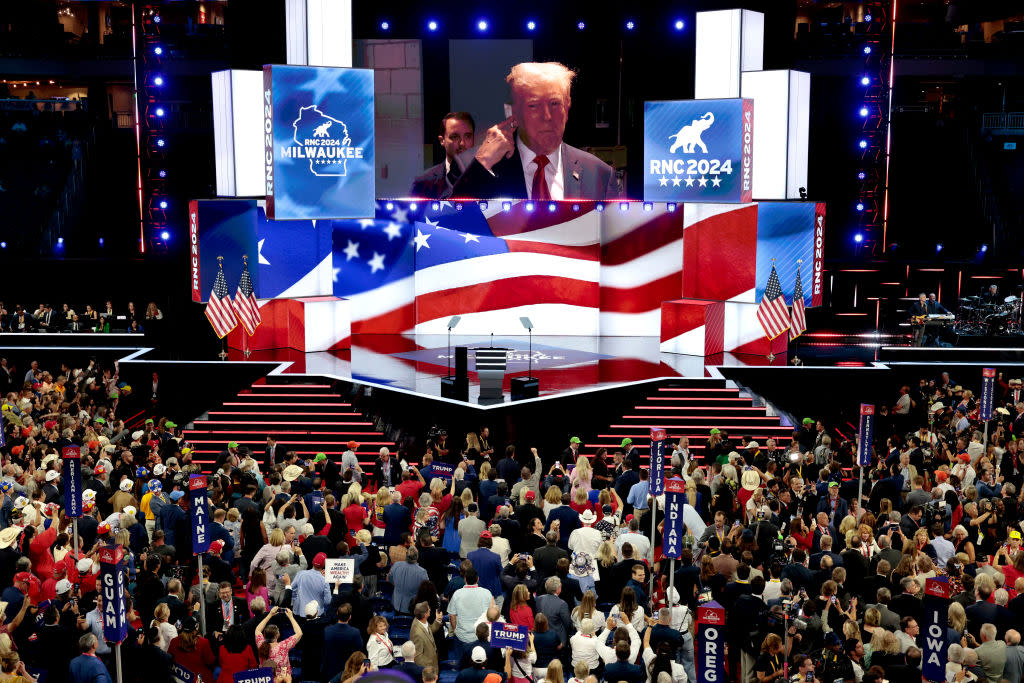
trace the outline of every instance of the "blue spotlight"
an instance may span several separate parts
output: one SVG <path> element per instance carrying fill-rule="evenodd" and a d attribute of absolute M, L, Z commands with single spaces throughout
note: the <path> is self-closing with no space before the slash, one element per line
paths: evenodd
<path fill-rule="evenodd" d="M 440 210 L 440 203 L 438 202 L 433 202 L 431 205 L 431 210 L 436 211 Z"/>
<path fill-rule="evenodd" d="M 643 205 L 643 210 L 646 211 L 652 211 L 653 209 L 653 203 L 649 202 L 645 202 Z"/>
<path fill-rule="evenodd" d="M 383 31 L 388 31 L 390 28 L 390 24 L 389 22 L 385 20 L 380 23 L 380 29 Z"/>
<path fill-rule="evenodd" d="M 867 76 L 863 76 L 860 81 L 862 86 L 868 86 L 870 83 L 870 78 Z"/>
<path fill-rule="evenodd" d="M 859 148 L 861 149 L 865 149 L 867 148 L 868 144 L 867 140 L 860 140 L 858 144 Z"/>
<path fill-rule="evenodd" d="M 635 23 L 631 20 L 626 22 L 625 27 L 626 29 L 632 31 L 635 27 Z"/>
<path fill-rule="evenodd" d="M 666 206 L 667 211 L 672 212 L 676 211 L 676 204 L 674 203 L 667 203 Z"/>
<path fill-rule="evenodd" d="M 674 27 L 676 31 L 681 31 L 684 29 L 685 25 L 684 21 L 680 19 L 679 19 L 674 22 Z"/>
<path fill-rule="evenodd" d="M 535 209 L 535 205 L 532 201 L 526 203 L 525 208 L 527 212 L 531 212 Z"/>
<path fill-rule="evenodd" d="M 162 20 L 160 15 L 158 14 L 153 17 L 154 24 L 155 23 L 159 24 Z"/>
<path fill-rule="evenodd" d="M 64 238 L 62 237 L 58 237 L 57 242 L 58 246 L 62 246 L 64 243 Z"/>
<path fill-rule="evenodd" d="M 548 208 L 549 212 L 555 212 L 557 209 L 557 204 L 553 202 L 549 203 Z"/>
<path fill-rule="evenodd" d="M 165 200 L 160 200 L 159 205 L 160 209 L 167 209 L 169 203 Z"/>
<path fill-rule="evenodd" d="M 583 31 L 586 27 L 586 25 L 584 21 L 579 21 L 577 24 L 577 29 Z"/>
<path fill-rule="evenodd" d="M 427 22 L 427 27 L 429 31 L 433 32 L 437 31 L 439 26 L 437 20 L 431 20 Z"/>
<path fill-rule="evenodd" d="M 385 205 L 385 209 L 388 211 L 393 211 L 394 209 L 394 204 L 391 202 L 387 202 Z"/>
<path fill-rule="evenodd" d="M 105 241 L 103 237 L 100 237 L 98 240 L 99 246 L 102 247 L 104 246 Z"/>
<path fill-rule="evenodd" d="M 163 148 L 166 144 L 164 139 L 159 137 L 156 141 L 157 146 L 161 148 Z"/>
<path fill-rule="evenodd" d="M 943 244 L 941 243 L 937 243 L 936 246 L 936 251 L 937 253 L 942 251 L 943 249 Z"/>
<path fill-rule="evenodd" d="M 620 202 L 619 205 L 619 210 L 623 212 L 628 211 L 629 207 L 629 203 L 627 202 Z"/>
<path fill-rule="evenodd" d="M 580 209 L 580 205 L 578 204 L 573 204 L 572 207 L 572 211 L 574 212 L 578 212 Z"/>
<path fill-rule="evenodd" d="M 415 212 L 417 209 L 417 204 L 415 202 L 408 204 L 408 208 L 410 212 Z"/>
<path fill-rule="evenodd" d="M 864 55 L 868 55 L 872 53 L 872 48 L 870 45 L 866 45 L 863 49 Z"/>
<path fill-rule="evenodd" d="M 486 211 L 488 207 L 488 202 L 486 201 L 480 201 L 479 203 L 479 207 L 482 211 Z"/>
<path fill-rule="evenodd" d="M 858 173 L 858 176 L 857 176 L 859 180 L 864 180 L 866 177 L 866 173 L 862 171 Z"/>
<path fill-rule="evenodd" d="M 158 76 L 154 77 L 153 81 L 154 85 L 158 86 L 162 86 L 164 84 L 164 80 L 163 77 L 158 75 Z"/>
<path fill-rule="evenodd" d="M 159 177 L 162 178 L 166 178 L 167 174 L 167 170 L 161 169 L 158 173 Z"/>
<path fill-rule="evenodd" d="M 7 245 L 6 241 L 0 241 L 0 249 L 6 249 Z"/>
<path fill-rule="evenodd" d="M 872 15 L 868 14 L 864 16 L 864 21 L 868 23 L 871 23 L 873 18 Z"/>
<path fill-rule="evenodd" d="M 531 20 L 527 21 L 526 26 L 527 30 L 532 32 L 536 29 L 537 25 L 535 21 L 534 20 Z"/>
<path fill-rule="evenodd" d="M 856 211 L 861 212 L 865 210 L 865 205 L 862 203 L 858 203 L 856 206 Z"/>
<path fill-rule="evenodd" d="M 168 241 L 170 238 L 170 233 L 165 230 L 160 233 L 161 240 Z"/>
<path fill-rule="evenodd" d="M 165 113 L 165 110 L 161 107 L 159 107 L 155 109 L 155 113 L 157 117 L 163 117 Z"/>
<path fill-rule="evenodd" d="M 477 23 L 476 27 L 479 32 L 486 32 L 489 27 L 488 21 L 484 19 L 480 19 Z"/>
<path fill-rule="evenodd" d="M 598 212 L 603 212 L 605 208 L 605 207 L 603 203 L 597 203 L 594 209 Z"/>
<path fill-rule="evenodd" d="M 862 107 L 859 111 L 860 116 L 865 118 L 869 115 L 869 111 L 867 107 Z"/>
<path fill-rule="evenodd" d="M 162 55 L 164 50 L 161 46 L 158 45 L 154 47 L 154 53 L 158 56 Z"/>
<path fill-rule="evenodd" d="M 502 202 L 502 207 L 503 211 L 508 212 L 511 210 L 511 202 Z"/>
<path fill-rule="evenodd" d="M 855 243 L 862 243 L 864 238 L 862 234 L 858 233 L 854 235 L 854 239 Z"/>
<path fill-rule="evenodd" d="M 986 244 L 982 244 L 980 248 L 980 252 L 983 253 L 987 252 L 988 248 L 988 245 Z"/>

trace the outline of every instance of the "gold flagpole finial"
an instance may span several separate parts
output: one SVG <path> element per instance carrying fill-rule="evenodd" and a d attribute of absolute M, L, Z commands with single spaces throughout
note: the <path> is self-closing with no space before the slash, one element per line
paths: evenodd
<path fill-rule="evenodd" d="M 223 268 L 223 263 L 224 257 L 222 256 L 217 256 L 216 259 L 217 257 L 219 267 Z"/>

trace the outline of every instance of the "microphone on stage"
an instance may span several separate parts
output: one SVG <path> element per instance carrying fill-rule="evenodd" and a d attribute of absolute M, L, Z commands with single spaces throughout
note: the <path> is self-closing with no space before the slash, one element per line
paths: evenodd
<path fill-rule="evenodd" d="M 490 348 L 493 348 L 493 331 L 490 336 L 491 339 L 490 344 Z"/>

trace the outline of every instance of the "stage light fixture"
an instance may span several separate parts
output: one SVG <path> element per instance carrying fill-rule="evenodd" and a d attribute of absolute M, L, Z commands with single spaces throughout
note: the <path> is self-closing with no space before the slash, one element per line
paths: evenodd
<path fill-rule="evenodd" d="M 163 77 L 158 75 L 154 77 L 153 81 L 154 85 L 158 86 L 162 86 L 164 84 L 164 80 Z"/>
<path fill-rule="evenodd" d="M 535 30 L 537 25 L 535 21 L 531 20 L 527 21 L 526 26 L 527 30 L 531 32 Z"/>
<path fill-rule="evenodd" d="M 936 246 L 936 251 L 937 253 L 942 251 L 944 245 L 941 243 L 937 243 Z"/>
<path fill-rule="evenodd" d="M 574 212 L 578 212 L 580 209 L 580 205 L 578 204 L 573 204 L 572 207 L 572 211 Z"/>
<path fill-rule="evenodd" d="M 158 117 L 163 117 L 165 113 L 165 110 L 161 107 L 159 107 L 155 109 L 155 115 Z"/>
<path fill-rule="evenodd" d="M 158 173 L 159 177 L 162 178 L 166 178 L 167 174 L 167 170 L 161 169 Z"/>
<path fill-rule="evenodd" d="M 619 210 L 623 212 L 628 211 L 629 207 L 629 203 L 627 202 L 620 202 L 619 205 Z"/>
<path fill-rule="evenodd" d="M 603 203 L 597 203 L 595 206 L 595 210 L 598 212 L 603 212 L 605 207 Z"/>
<path fill-rule="evenodd" d="M 625 27 L 626 29 L 632 31 L 635 27 L 635 23 L 631 20 L 626 22 Z"/>
<path fill-rule="evenodd" d="M 585 29 L 586 25 L 584 21 L 579 21 L 577 24 L 577 29 L 581 31 Z"/>
<path fill-rule="evenodd" d="M 863 49 L 864 54 L 869 55 L 867 54 L 871 54 L 872 50 L 872 48 L 870 45 L 866 45 Z"/>
<path fill-rule="evenodd" d="M 58 237 L 57 242 L 58 245 L 63 245 L 64 243 L 64 238 L 62 237 Z"/>
<path fill-rule="evenodd" d="M 160 209 L 166 209 L 168 206 L 168 202 L 165 200 L 160 200 L 159 205 Z"/>
<path fill-rule="evenodd" d="M 440 203 L 438 202 L 433 202 L 431 205 L 431 210 L 436 211 L 440 210 Z"/>
<path fill-rule="evenodd" d="M 866 16 L 865 14 L 864 21 L 867 23 L 871 23 L 873 18 L 872 15 L 868 14 Z"/>
<path fill-rule="evenodd" d="M 437 21 L 431 20 L 427 22 L 427 27 L 429 31 L 433 32 L 437 31 L 439 26 Z"/>
<path fill-rule="evenodd" d="M 162 148 L 166 144 L 164 139 L 159 137 L 156 141 L 157 146 Z"/>
<path fill-rule="evenodd" d="M 854 241 L 859 244 L 863 242 L 864 236 L 863 238 L 863 234 L 859 233 L 858 233 L 854 235 Z"/>
<path fill-rule="evenodd" d="M 486 211 L 488 207 L 488 202 L 486 201 L 480 201 L 479 203 L 479 207 L 482 211 Z"/>
<path fill-rule="evenodd" d="M 533 202 L 526 202 L 525 208 L 527 212 L 531 212 L 534 210 L 535 206 Z"/>
<path fill-rule="evenodd" d="M 158 45 L 154 47 L 154 53 L 158 56 L 162 55 L 163 53 L 163 48 Z"/>
<path fill-rule="evenodd" d="M 858 203 L 856 206 L 856 210 L 859 212 L 863 212 L 865 209 L 865 205 L 862 203 Z"/>
<path fill-rule="evenodd" d="M 169 240 L 170 236 L 169 232 L 165 230 L 160 233 L 160 235 L 161 239 L 165 241 Z"/>
<path fill-rule="evenodd" d="M 409 211 L 413 212 L 417 210 L 417 204 L 415 202 L 408 204 L 408 207 Z"/>
<path fill-rule="evenodd" d="M 870 79 L 867 75 L 861 77 L 861 85 L 866 86 L 870 85 Z"/>
<path fill-rule="evenodd" d="M 670 212 L 674 212 L 676 209 L 676 204 L 671 202 L 666 204 L 666 210 Z"/>
<path fill-rule="evenodd" d="M 385 205 L 385 210 L 389 211 L 393 211 L 394 209 L 394 204 L 391 202 L 387 202 Z"/>
<path fill-rule="evenodd" d="M 555 212 L 557 208 L 557 205 L 553 202 L 548 204 L 548 208 L 549 212 Z"/>
<path fill-rule="evenodd" d="M 98 240 L 99 246 L 102 247 L 104 246 L 105 241 L 103 237 L 100 237 Z"/>
<path fill-rule="evenodd" d="M 680 19 L 675 21 L 674 26 L 675 30 L 677 31 L 681 31 L 684 29 L 685 25 L 684 21 Z"/>
<path fill-rule="evenodd" d="M 858 176 L 857 176 L 859 180 L 864 180 L 866 177 L 866 173 L 862 171 L 858 173 Z"/>
<path fill-rule="evenodd" d="M 988 248 L 988 245 L 986 244 L 982 244 L 980 248 L 980 252 L 983 253 L 987 252 Z"/>
<path fill-rule="evenodd" d="M 158 24 L 162 22 L 161 16 L 157 14 L 158 15 L 154 15 L 153 20 L 153 22 Z"/>
<path fill-rule="evenodd" d="M 482 19 L 477 22 L 477 30 L 480 32 L 486 32 L 489 26 L 488 22 Z"/>
<path fill-rule="evenodd" d="M 503 211 L 508 212 L 511 210 L 511 202 L 502 202 L 502 207 Z"/>
<path fill-rule="evenodd" d="M 0 241 L 0 249 L 6 249 L 7 245 L 6 241 Z"/>
<path fill-rule="evenodd" d="M 863 139 L 859 141 L 859 145 L 860 149 L 866 149 L 868 145 L 868 141 Z"/>
<path fill-rule="evenodd" d="M 383 31 L 388 31 L 390 28 L 390 24 L 389 22 L 385 20 L 380 23 L 380 29 Z"/>
<path fill-rule="evenodd" d="M 861 117 L 866 117 L 869 115 L 869 111 L 867 107 L 862 107 L 859 112 Z"/>
<path fill-rule="evenodd" d="M 652 211 L 653 209 L 653 204 L 649 202 L 645 202 L 643 205 L 643 210 L 646 211 Z"/>

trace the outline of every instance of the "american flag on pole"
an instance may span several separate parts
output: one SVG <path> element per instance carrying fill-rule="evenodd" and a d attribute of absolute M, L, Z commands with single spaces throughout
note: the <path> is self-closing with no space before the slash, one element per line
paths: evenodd
<path fill-rule="evenodd" d="M 221 263 L 218 271 L 213 288 L 207 304 L 205 313 L 218 337 L 223 338 L 237 326 L 238 322 L 233 309 Z"/>
<path fill-rule="evenodd" d="M 774 339 L 790 328 L 790 322 L 789 313 L 774 264 L 763 296 L 757 311 L 757 317 L 768 339 Z"/>
<path fill-rule="evenodd" d="M 800 264 L 798 264 L 794 290 L 792 307 L 790 331 L 789 338 L 794 340 L 806 331 L 805 302 L 802 288 Z"/>
<path fill-rule="evenodd" d="M 262 321 L 257 302 L 255 297 L 247 262 L 243 257 L 244 265 L 234 300 L 230 303 L 232 307 L 248 336 L 252 336 Z"/>

